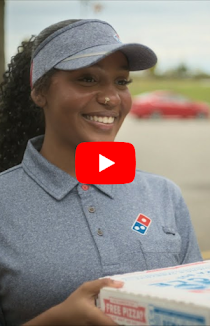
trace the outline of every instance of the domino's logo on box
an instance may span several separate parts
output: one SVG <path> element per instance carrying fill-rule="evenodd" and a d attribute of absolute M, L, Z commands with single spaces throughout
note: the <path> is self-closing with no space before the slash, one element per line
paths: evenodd
<path fill-rule="evenodd" d="M 132 230 L 137 232 L 143 235 L 145 235 L 152 221 L 150 218 L 145 215 L 140 213 L 137 217 L 132 227 Z"/>

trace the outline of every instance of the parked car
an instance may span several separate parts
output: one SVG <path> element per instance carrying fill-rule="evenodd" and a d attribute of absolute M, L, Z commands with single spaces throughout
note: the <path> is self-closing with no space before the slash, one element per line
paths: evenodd
<path fill-rule="evenodd" d="M 135 116 L 140 118 L 144 118 L 151 117 L 149 118 L 171 117 L 192 118 L 190 117 L 201 118 L 208 118 L 210 111 L 210 107 L 207 103 L 201 102 L 196 102 L 189 99 L 183 96 L 172 91 L 154 91 L 149 93 L 144 93 L 134 97 L 132 107 L 130 113 Z"/>

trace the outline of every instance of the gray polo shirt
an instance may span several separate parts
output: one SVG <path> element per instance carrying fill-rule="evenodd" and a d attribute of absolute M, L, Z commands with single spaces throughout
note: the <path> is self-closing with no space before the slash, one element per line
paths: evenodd
<path fill-rule="evenodd" d="M 132 183 L 123 185 L 82 185 L 74 178 L 50 163 L 39 153 L 43 140 L 42 136 L 29 141 L 25 153 L 22 163 L 0 174 L 0 324 L 13 325 L 19 325 L 64 300 L 83 282 L 114 274 L 131 272 L 177 265 L 202 260 L 188 212 L 178 187 L 172 182 L 165 178 L 153 174 L 137 171 L 135 179 Z M 145 234 L 132 230 L 132 226 L 140 213 L 145 215 L 152 221 Z"/>

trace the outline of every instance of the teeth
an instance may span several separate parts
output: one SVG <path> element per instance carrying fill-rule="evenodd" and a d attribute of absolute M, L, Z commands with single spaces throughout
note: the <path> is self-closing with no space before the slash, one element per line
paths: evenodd
<path fill-rule="evenodd" d="M 99 122 L 107 124 L 110 124 L 114 122 L 114 117 L 103 117 L 99 116 L 101 117 L 94 116 L 90 116 L 86 115 L 86 117 L 87 119 L 92 121 Z"/>
<path fill-rule="evenodd" d="M 94 117 L 94 121 L 96 121 L 103 122 L 103 118 L 102 117 L 98 117 L 98 119 L 95 115 Z"/>

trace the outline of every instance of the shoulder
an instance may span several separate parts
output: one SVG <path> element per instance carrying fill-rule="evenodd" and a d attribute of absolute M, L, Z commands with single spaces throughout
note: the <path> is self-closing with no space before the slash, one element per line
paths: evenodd
<path fill-rule="evenodd" d="M 144 184 L 145 186 L 156 187 L 164 187 L 168 188 L 173 189 L 176 191 L 180 192 L 180 188 L 176 183 L 169 179 L 163 176 L 148 172 L 147 172 L 140 170 L 136 170 L 136 173 L 135 178 L 133 182 L 137 184 Z"/>
<path fill-rule="evenodd" d="M 21 169 L 22 171 L 22 164 L 19 164 L 0 173 L 0 181 L 5 179 L 15 177 L 13 176 L 17 175 L 17 172 L 18 174 Z"/>
<path fill-rule="evenodd" d="M 156 198 L 158 197 L 165 198 L 165 199 L 169 197 L 178 200 L 182 197 L 181 189 L 180 188 L 176 183 L 169 179 L 163 176 L 152 173 L 147 172 L 140 170 L 136 170 L 136 173 L 135 178 L 133 182 L 133 186 L 138 189 L 139 189 L 143 192 L 145 192 L 149 195 L 153 194 Z"/>
<path fill-rule="evenodd" d="M 0 190 L 1 192 L 4 191 L 5 187 L 9 188 L 12 187 L 12 188 L 16 185 L 18 180 L 19 180 L 21 175 L 22 175 L 23 171 L 22 165 L 20 164 L 11 168 L 0 173 Z"/>

